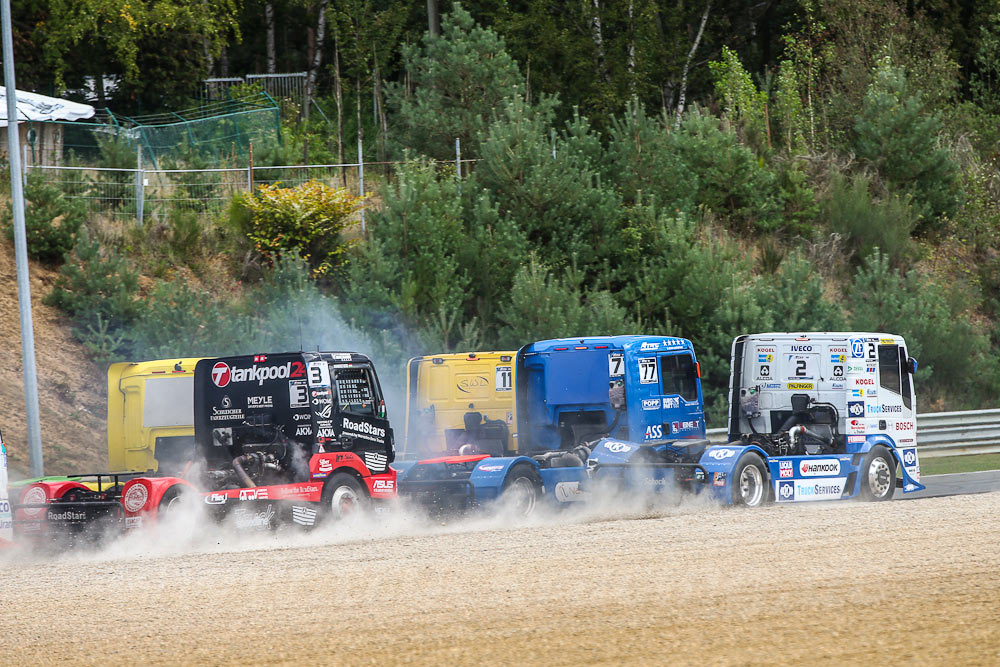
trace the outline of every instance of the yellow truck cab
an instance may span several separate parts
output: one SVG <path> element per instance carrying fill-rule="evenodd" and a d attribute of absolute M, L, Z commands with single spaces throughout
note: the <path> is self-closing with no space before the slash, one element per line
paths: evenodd
<path fill-rule="evenodd" d="M 514 397 L 514 361 L 517 351 L 499 351 L 446 354 L 411 358 L 407 365 L 407 405 L 402 458 L 422 458 L 449 453 L 458 454 L 466 444 L 475 445 L 476 451 L 499 456 L 516 452 L 516 421 Z"/>
<path fill-rule="evenodd" d="M 138 362 L 126 362 L 111 364 L 108 373 L 108 460 L 110 470 L 117 471 L 158 471 L 162 473 L 176 472 L 190 460 L 194 445 L 193 386 L 194 369 L 199 357 Z"/>

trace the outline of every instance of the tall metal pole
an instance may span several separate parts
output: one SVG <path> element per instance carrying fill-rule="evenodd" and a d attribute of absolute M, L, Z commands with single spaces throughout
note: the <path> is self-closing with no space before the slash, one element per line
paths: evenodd
<path fill-rule="evenodd" d="M 38 477 L 43 475 L 43 464 L 37 383 L 25 225 L 24 196 L 21 172 L 15 74 L 12 40 L 12 28 L 10 0 L 0 0 L 0 9 L 2 13 L 2 39 L 4 78 L 6 89 L 7 113 L 8 150 L 11 184 L 11 201 L 13 213 L 20 319 L 28 439 L 31 476 Z"/>

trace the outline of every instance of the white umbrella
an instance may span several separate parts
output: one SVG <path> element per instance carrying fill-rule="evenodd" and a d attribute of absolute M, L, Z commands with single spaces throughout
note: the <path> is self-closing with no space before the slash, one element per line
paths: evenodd
<path fill-rule="evenodd" d="M 65 120 L 72 121 L 92 117 L 95 113 L 94 106 L 17 90 L 16 94 L 17 100 L 18 122 L 30 121 L 44 121 Z M 0 106 L 0 128 L 8 126 L 6 103 Z M 5 99 L 6 92 L 5 87 L 0 86 L 0 99 Z"/>

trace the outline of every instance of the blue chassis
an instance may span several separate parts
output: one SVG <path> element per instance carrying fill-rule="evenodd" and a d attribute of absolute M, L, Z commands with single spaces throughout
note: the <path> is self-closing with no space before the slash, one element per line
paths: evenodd
<path fill-rule="evenodd" d="M 467 479 L 453 481 L 453 493 L 466 497 L 469 505 L 484 505 L 497 499 L 503 490 L 509 475 L 516 466 L 530 466 L 541 480 L 544 500 L 557 506 L 586 499 L 582 491 L 595 479 L 613 479 L 615 475 L 624 480 L 627 488 L 635 488 L 639 479 L 648 490 L 650 483 L 664 482 L 658 488 L 669 487 L 678 468 L 691 470 L 700 482 L 689 487 L 696 493 L 707 493 L 721 504 L 731 504 L 733 475 L 742 456 L 748 452 L 755 452 L 765 463 L 774 500 L 778 502 L 850 499 L 861 495 L 862 469 L 866 454 L 875 446 L 882 445 L 892 453 L 902 477 L 902 489 L 905 494 L 925 489 L 917 479 L 919 466 L 915 447 L 899 448 L 886 434 L 867 435 L 863 442 L 848 444 L 844 454 L 770 457 L 755 445 L 715 445 L 705 448 L 697 459 L 666 466 L 635 464 L 631 460 L 644 445 L 606 437 L 596 445 L 586 467 L 544 468 L 527 456 L 485 458 L 478 462 Z M 414 461 L 398 461 L 393 464 L 399 475 L 400 490 L 405 491 L 410 476 L 420 462 Z M 802 464 L 822 464 L 830 471 L 813 471 Z M 441 480 L 433 478 L 427 484 L 441 485 Z"/>

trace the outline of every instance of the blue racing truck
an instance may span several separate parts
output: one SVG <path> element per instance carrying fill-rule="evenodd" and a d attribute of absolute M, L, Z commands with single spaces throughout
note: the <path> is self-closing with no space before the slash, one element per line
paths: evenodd
<path fill-rule="evenodd" d="M 621 463 L 621 455 L 634 450 L 627 467 L 645 470 L 653 481 L 667 477 L 686 485 L 698 485 L 705 480 L 705 470 L 694 461 L 668 461 L 659 452 L 671 442 L 676 450 L 688 446 L 704 451 L 708 446 L 699 367 L 692 344 L 684 338 L 634 335 L 545 340 L 528 345 L 517 351 L 513 376 L 516 431 L 511 436 L 476 439 L 482 417 L 473 411 L 468 434 L 451 433 L 444 450 L 424 459 L 405 460 L 409 452 L 427 453 L 428 443 L 415 442 L 408 432 L 402 460 L 396 460 L 399 493 L 438 509 L 464 509 L 503 499 L 519 514 L 529 515 L 541 500 L 559 505 L 584 499 L 581 484 L 588 482 L 596 448 L 611 451 L 617 458 L 613 463 Z"/>

